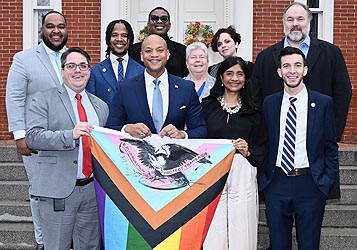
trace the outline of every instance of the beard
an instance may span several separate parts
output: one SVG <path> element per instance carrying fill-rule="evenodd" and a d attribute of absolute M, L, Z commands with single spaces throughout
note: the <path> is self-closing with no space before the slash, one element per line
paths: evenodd
<path fill-rule="evenodd" d="M 47 47 L 54 51 L 58 51 L 62 49 L 66 44 L 68 39 L 68 35 L 64 37 L 63 42 L 62 40 L 61 44 L 57 45 L 57 46 L 51 43 L 47 37 L 43 36 L 43 35 L 42 33 L 41 37 L 43 41 Z"/>
<path fill-rule="evenodd" d="M 285 35 L 288 39 L 290 41 L 295 43 L 299 43 L 302 42 L 306 38 L 310 31 L 310 28 L 309 28 L 304 32 L 301 28 L 295 27 L 294 27 L 289 30 L 285 30 Z M 289 32 L 295 31 L 296 30 L 302 31 L 300 32 L 302 33 L 298 35 L 294 35 Z"/>

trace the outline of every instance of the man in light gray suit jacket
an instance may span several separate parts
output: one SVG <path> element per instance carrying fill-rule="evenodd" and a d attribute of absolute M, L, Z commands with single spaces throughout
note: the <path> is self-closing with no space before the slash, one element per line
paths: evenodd
<path fill-rule="evenodd" d="M 98 213 L 91 167 L 90 149 L 86 150 L 86 142 L 93 125 L 104 126 L 109 112 L 106 103 L 85 90 L 90 74 L 90 58 L 87 52 L 77 47 L 71 47 L 62 55 L 61 62 L 64 85 L 41 92 L 32 97 L 29 110 L 28 129 L 26 133 L 26 142 L 32 150 L 38 152 L 37 162 L 34 166 L 35 175 L 33 177 L 32 189 L 33 195 L 39 198 L 40 215 L 43 232 L 45 249 L 58 250 L 70 249 L 72 238 L 74 249 L 100 250 L 100 233 Z M 90 173 L 85 170 L 90 166 Z M 88 152 L 89 159 L 85 158 Z"/>
<path fill-rule="evenodd" d="M 6 89 L 6 105 L 9 131 L 13 133 L 18 152 L 23 155 L 23 159 L 30 186 L 30 196 L 32 193 L 33 166 L 36 161 L 37 156 L 31 152 L 25 142 L 25 131 L 27 127 L 27 113 L 29 101 L 36 92 L 44 90 L 61 85 L 62 79 L 60 69 L 60 61 L 56 64 L 56 55 L 60 60 L 60 55 L 66 50 L 65 45 L 68 38 L 67 25 L 65 17 L 60 13 L 56 11 L 50 11 L 43 17 L 41 30 L 43 42 L 34 47 L 15 54 L 11 67 L 8 74 Z M 43 250 L 43 243 L 37 203 L 36 199 L 30 198 L 30 202 L 35 232 L 35 238 L 38 245 L 36 249 Z"/>

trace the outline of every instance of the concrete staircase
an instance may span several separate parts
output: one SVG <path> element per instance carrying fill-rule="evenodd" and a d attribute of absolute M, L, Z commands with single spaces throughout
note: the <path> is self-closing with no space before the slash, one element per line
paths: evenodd
<path fill-rule="evenodd" d="M 15 250 L 24 250 L 35 249 L 35 244 L 32 221 L 28 198 L 28 184 L 26 175 L 21 158 L 17 153 L 13 141 L 0 141 L 0 249 Z M 341 186 L 342 196 L 341 200 L 330 201 L 326 207 L 321 240 L 321 250 L 348 250 L 357 249 L 357 145 L 350 147 L 346 147 L 341 145 L 339 154 L 340 158 L 340 164 Z M 268 245 L 268 231 L 264 209 L 264 204 L 260 204 L 260 211 L 258 249 L 267 249 Z M 295 242 L 294 249 L 297 249 Z"/>
<path fill-rule="evenodd" d="M 341 143 L 339 153 L 340 170 L 341 192 L 341 200 L 329 200 L 326 205 L 321 236 L 320 250 L 350 250 L 357 249 L 357 145 L 353 145 L 352 147 L 347 147 Z M 268 230 L 265 214 L 265 206 L 262 202 L 260 206 L 259 232 L 258 239 L 258 249 L 266 250 L 269 245 Z M 293 250 L 297 249 L 295 234 L 294 230 L 293 232 L 294 237 Z"/>

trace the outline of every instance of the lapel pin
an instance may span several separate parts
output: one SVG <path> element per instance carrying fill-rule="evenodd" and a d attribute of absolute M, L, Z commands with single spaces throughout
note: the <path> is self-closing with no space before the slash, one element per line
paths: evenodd
<path fill-rule="evenodd" d="M 316 107 L 316 103 L 312 102 L 311 105 L 312 108 Z"/>
<path fill-rule="evenodd" d="M 178 85 L 173 86 L 177 89 L 178 89 Z"/>
<path fill-rule="evenodd" d="M 103 68 L 102 71 L 105 72 L 108 70 L 105 68 Z"/>

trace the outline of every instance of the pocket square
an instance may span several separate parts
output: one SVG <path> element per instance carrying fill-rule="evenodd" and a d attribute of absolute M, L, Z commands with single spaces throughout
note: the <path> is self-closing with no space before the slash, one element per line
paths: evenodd
<path fill-rule="evenodd" d="M 185 104 L 183 107 L 182 105 L 179 109 L 181 110 L 186 108 Z"/>

